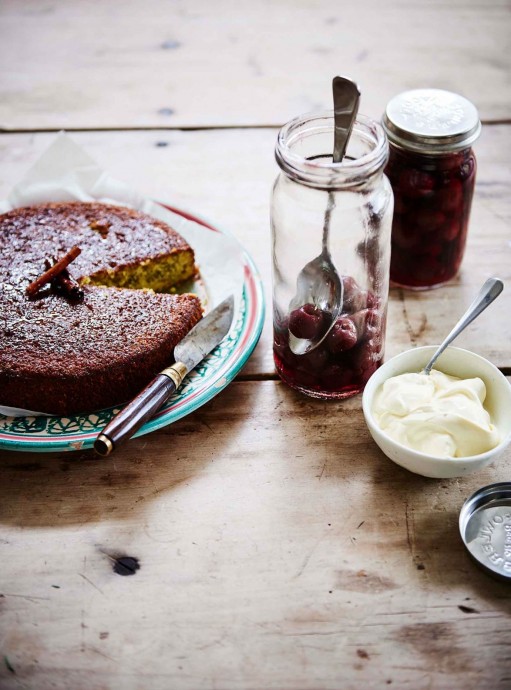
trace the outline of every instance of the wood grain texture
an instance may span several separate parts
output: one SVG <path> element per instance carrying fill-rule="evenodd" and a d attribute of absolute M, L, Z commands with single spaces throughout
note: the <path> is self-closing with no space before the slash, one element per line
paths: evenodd
<path fill-rule="evenodd" d="M 0 454 L 0 557 L 2 564 L 0 595 L 0 686 L 5 690 L 20 688 L 98 690 L 122 686 L 129 690 L 198 688 L 306 690 L 397 687 L 406 690 L 504 690 L 509 687 L 509 665 L 511 597 L 510 589 L 480 572 L 465 553 L 458 532 L 458 512 L 465 498 L 479 486 L 509 477 L 510 451 L 496 466 L 460 480 L 428 480 L 410 474 L 388 461 L 371 441 L 362 418 L 359 397 L 338 405 L 306 399 L 278 382 L 236 382 L 199 411 L 164 430 L 130 442 L 110 459 L 96 459 L 89 453 L 40 456 L 4 452 Z M 114 573 L 114 560 L 121 555 L 138 559 L 139 569 L 126 578 Z"/>
<path fill-rule="evenodd" d="M 266 322 L 260 344 L 242 372 L 243 376 L 268 376 L 274 373 L 271 343 L 271 261 L 269 215 L 270 190 L 278 169 L 273 159 L 273 149 L 277 130 L 255 130 L 244 130 L 185 132 L 167 131 L 148 132 L 73 133 L 72 137 L 112 174 L 147 195 L 203 215 L 235 235 L 255 260 L 263 279 L 267 303 Z M 489 358 L 499 367 L 511 367 L 511 323 L 504 316 L 511 311 L 511 126 L 486 126 L 477 147 L 479 166 L 467 250 L 460 275 L 444 288 L 419 293 L 403 290 L 391 290 L 388 321 L 387 358 L 413 346 L 439 343 L 468 305 L 486 278 L 492 275 L 500 277 L 507 286 L 499 300 L 457 340 L 457 345 L 469 348 Z M 0 137 L 0 199 L 4 196 L 56 136 L 52 134 L 5 134 Z"/>
<path fill-rule="evenodd" d="M 185 2 L 160 0 L 74 0 L 4 0 L 0 6 L 0 126 L 10 129 L 170 126 L 278 125 L 300 113 L 331 106 L 330 80 L 337 72 L 356 78 L 362 90 L 361 112 L 378 118 L 389 99 L 401 91 L 426 85 L 458 91 L 475 102 L 484 119 L 511 118 L 509 91 L 509 40 L 511 21 L 508 0 L 456 0 L 437 2 L 391 0 L 383 5 L 377 0 L 360 0 L 355 3 L 336 0 L 219 0 L 209 3 L 199 0 Z"/>
<path fill-rule="evenodd" d="M 387 460 L 370 439 L 362 417 L 360 397 L 338 404 L 304 398 L 272 378 L 269 195 L 277 169 L 272 153 L 278 125 L 301 113 L 330 106 L 330 77 L 339 72 L 356 78 L 363 92 L 361 111 L 378 119 L 388 99 L 402 90 L 423 86 L 448 88 L 472 99 L 486 122 L 511 121 L 509 42 L 511 23 L 509 0 L 348 1 L 330 0 L 145 0 L 4 0 L 0 5 L 0 129 L 27 134 L 0 134 L 0 199 L 55 137 L 41 130 L 84 129 L 72 136 L 111 173 L 147 195 L 203 215 L 235 234 L 259 266 L 267 297 L 267 318 L 260 344 L 237 380 L 210 403 L 170 427 L 132 441 L 107 460 L 85 453 L 40 455 L 0 451 L 0 689 L 5 690 L 329 690 L 508 690 L 511 686 L 511 591 L 478 570 L 465 551 L 458 533 L 458 511 L 469 494 L 487 483 L 509 480 L 511 450 L 494 466 L 460 480 L 429 480 L 410 474 Z M 456 342 L 511 368 L 511 124 L 486 126 L 476 147 L 479 169 L 467 250 L 460 277 L 444 288 L 428 292 L 390 291 L 387 357 L 414 345 L 438 343 L 488 275 L 499 275 L 507 285 L 501 298 Z M 153 131 L 96 131 L 121 128 Z"/>

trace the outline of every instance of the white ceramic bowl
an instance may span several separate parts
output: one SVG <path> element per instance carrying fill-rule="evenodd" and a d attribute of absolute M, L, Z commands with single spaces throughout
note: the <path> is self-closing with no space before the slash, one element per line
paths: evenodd
<path fill-rule="evenodd" d="M 465 378 L 480 377 L 486 385 L 487 395 L 484 405 L 490 414 L 492 421 L 500 431 L 501 441 L 496 447 L 488 452 L 468 457 L 456 458 L 441 458 L 409 449 L 391 438 L 377 425 L 372 413 L 373 401 L 376 392 L 387 378 L 408 372 L 420 372 L 435 352 L 438 346 L 426 346 L 406 351 L 384 363 L 371 377 L 365 387 L 362 400 L 364 416 L 371 435 L 379 447 L 391 460 L 414 473 L 433 478 L 447 478 L 463 476 L 480 469 L 500 456 L 511 441 L 511 386 L 504 375 L 490 362 L 477 354 L 460 348 L 449 347 L 434 364 L 435 368 L 449 375 Z"/>

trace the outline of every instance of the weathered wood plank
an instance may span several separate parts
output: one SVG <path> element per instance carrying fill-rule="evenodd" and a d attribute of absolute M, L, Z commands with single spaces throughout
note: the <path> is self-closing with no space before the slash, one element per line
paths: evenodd
<path fill-rule="evenodd" d="M 236 382 L 200 411 L 164 430 L 131 442 L 106 461 L 87 454 L 38 456 L 3 452 L 0 456 L 0 651 L 0 686 L 6 690 L 19 688 L 97 690 L 122 686 L 129 689 L 272 688 L 283 690 L 398 687 L 407 690 L 503 690 L 509 686 L 511 592 L 478 570 L 464 551 L 458 532 L 458 512 L 465 498 L 477 487 L 509 477 L 510 451 L 496 466 L 461 480 L 428 480 L 411 474 L 389 462 L 371 441 L 362 418 L 359 398 L 337 405 L 306 399 L 278 382 Z M 137 557 L 141 568 L 128 578 L 113 571 L 115 557 Z"/>
<path fill-rule="evenodd" d="M 4 0 L 0 7 L 0 126 L 10 129 L 158 126 L 277 125 L 303 112 L 331 106 L 330 79 L 339 72 L 355 77 L 363 90 L 362 111 L 374 117 L 379 116 L 389 98 L 402 90 L 427 85 L 459 91 L 476 103 L 484 119 L 511 118 L 508 39 L 511 24 L 508 1 L 453 0 L 449 3 L 393 0 L 385 3 L 385 12 L 378 0 L 361 0 L 355 3 L 332 0 L 262 0 L 258 2 L 222 0 L 212 3 L 196 0 L 184 3 L 161 0 L 125 0 L 121 2 L 47 0 Z"/>
<path fill-rule="evenodd" d="M 74 133 L 72 137 L 114 175 L 145 194 L 204 215 L 236 235 L 257 263 L 265 286 L 268 307 L 266 324 L 260 344 L 244 370 L 243 375 L 268 375 L 274 372 L 271 348 L 271 263 L 269 217 L 270 188 L 278 169 L 272 157 L 276 130 L 231 130 L 227 131 L 171 132 Z M 438 344 L 471 300 L 485 279 L 491 275 L 499 275 L 508 285 L 498 302 L 460 337 L 456 344 L 473 349 L 502 367 L 511 367 L 511 322 L 504 316 L 511 312 L 511 163 L 511 126 L 487 126 L 477 146 L 479 169 L 466 257 L 459 277 L 445 288 L 421 293 L 392 290 L 389 309 L 387 356 L 391 356 L 413 345 Z M 55 137 L 51 134 L 17 135 L 0 135 L 0 198 L 6 195 L 9 189 Z"/>
<path fill-rule="evenodd" d="M 509 478 L 510 450 L 495 466 L 461 480 L 435 481 L 413 476 L 389 462 L 368 438 L 358 399 L 330 404 L 303 398 L 276 381 L 236 382 L 201 410 L 165 430 L 133 441 L 107 461 L 87 453 L 40 456 L 0 452 L 0 687 L 85 690 L 167 688 L 322 690 L 397 687 L 406 690 L 507 690 L 510 686 L 511 592 L 476 569 L 462 547 L 456 523 L 463 500 L 480 485 Z M 177 2 L 126 0 L 122 3 L 5 0 L 0 7 L 0 128 L 25 129 L 276 125 L 302 112 L 330 105 L 329 80 L 338 71 L 357 77 L 363 92 L 362 111 L 378 118 L 387 99 L 402 89 L 427 84 L 464 92 L 487 120 L 510 119 L 508 36 L 511 23 L 508 0 L 436 3 L 365 0 L 354 4 L 328 0 Z M 272 154 L 276 130 L 162 131 L 75 134 L 76 139 L 113 173 L 146 194 L 201 213 L 235 233 L 258 264 L 270 298 L 269 192 L 276 170 Z M 511 268 L 510 126 L 486 127 L 478 146 L 479 174 L 467 254 L 460 277 L 445 289 L 420 294 L 391 292 L 387 354 L 440 340 L 488 274 L 499 274 L 509 285 Z M 511 296 L 507 292 L 459 341 L 504 366 L 511 367 L 509 311 Z M 53 138 L 48 135 L 0 135 L 0 198 Z M 262 341 L 242 374 L 265 378 L 272 374 L 270 308 Z M 138 558 L 140 568 L 127 578 L 113 572 L 116 557 Z"/>

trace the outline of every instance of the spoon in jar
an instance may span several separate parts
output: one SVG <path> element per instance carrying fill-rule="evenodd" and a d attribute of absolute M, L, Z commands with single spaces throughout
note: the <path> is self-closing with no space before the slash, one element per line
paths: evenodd
<path fill-rule="evenodd" d="M 342 281 L 332 261 L 328 245 L 331 217 L 335 204 L 335 197 L 333 192 L 329 190 L 327 206 L 324 217 L 321 254 L 306 264 L 297 277 L 296 293 L 289 306 L 290 315 L 289 330 L 289 347 L 294 354 L 303 355 L 315 349 L 327 336 L 340 312 L 343 304 L 343 286 Z M 354 82 L 344 77 L 335 76 L 332 83 L 334 106 L 334 140 L 333 163 L 342 162 L 358 109 L 360 97 L 360 91 Z"/>
<path fill-rule="evenodd" d="M 434 364 L 437 359 L 452 341 L 477 317 L 499 296 L 503 289 L 503 283 L 500 279 L 494 278 L 489 278 L 484 284 L 476 297 L 467 310 L 444 340 L 428 363 L 423 369 L 422 373 L 429 375 Z"/>

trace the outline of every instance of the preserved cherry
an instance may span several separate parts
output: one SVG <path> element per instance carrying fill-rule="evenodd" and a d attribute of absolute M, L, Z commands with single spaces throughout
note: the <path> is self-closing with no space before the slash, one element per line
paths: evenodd
<path fill-rule="evenodd" d="M 274 359 L 279 376 L 290 386 L 314 397 L 331 398 L 344 398 L 360 392 L 369 378 L 382 362 L 383 352 L 385 319 L 378 307 L 378 301 L 372 292 L 360 289 L 353 277 L 343 276 L 344 296 L 342 312 L 321 344 L 305 355 L 294 355 L 289 346 L 289 332 L 298 337 L 314 338 L 313 328 L 321 328 L 327 315 L 312 304 L 304 304 L 274 325 Z"/>
<path fill-rule="evenodd" d="M 475 179 L 476 163 L 472 149 L 440 156 L 426 155 L 402 150 L 392 147 L 386 170 L 394 191 L 395 204 L 392 230 L 390 278 L 395 284 L 418 289 L 432 287 L 443 284 L 455 276 L 459 269 L 464 252 Z"/>
<path fill-rule="evenodd" d="M 328 319 L 328 315 L 319 308 L 312 304 L 306 304 L 291 312 L 289 319 L 289 329 L 293 335 L 297 338 L 312 340 L 319 336 L 325 330 Z"/>
<path fill-rule="evenodd" d="M 337 354 L 351 349 L 357 344 L 358 338 L 357 330 L 354 323 L 349 317 L 345 316 L 337 319 L 326 339 L 327 347 L 332 354 Z"/>

